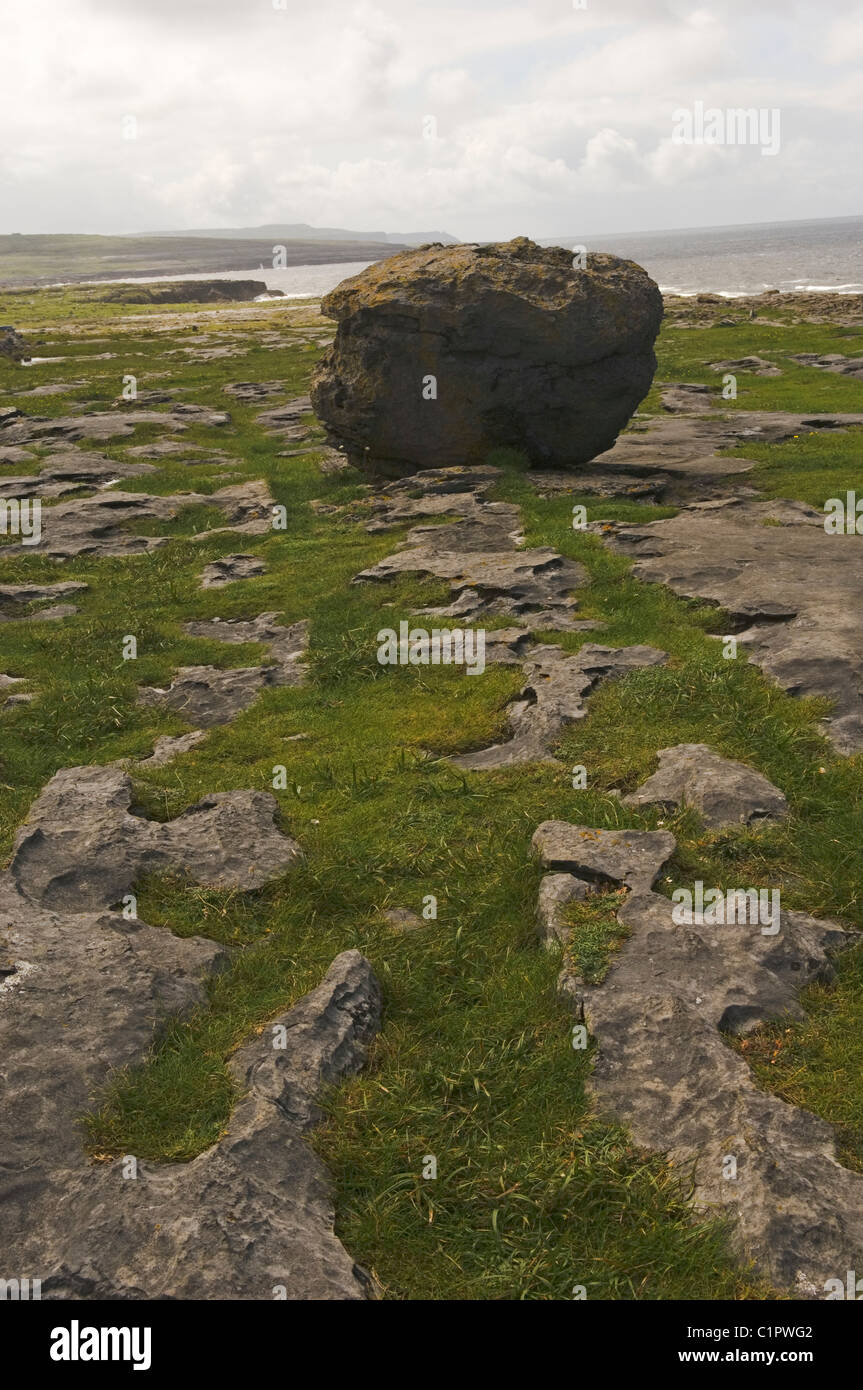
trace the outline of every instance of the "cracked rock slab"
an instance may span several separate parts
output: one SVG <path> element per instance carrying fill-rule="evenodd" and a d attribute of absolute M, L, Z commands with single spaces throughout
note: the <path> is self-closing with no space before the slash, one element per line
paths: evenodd
<path fill-rule="evenodd" d="M 277 380 L 262 382 L 243 382 L 228 384 L 223 387 L 223 392 L 244 403 L 256 403 L 281 393 L 285 390 L 286 382 Z M 310 409 L 310 405 L 306 408 Z"/>
<path fill-rule="evenodd" d="M 640 479 L 654 482 L 656 501 L 680 505 L 729 495 L 730 488 L 741 491 L 735 475 L 748 473 L 756 465 L 751 460 L 723 455 L 720 450 L 745 447 L 748 442 L 777 443 L 818 430 L 840 430 L 863 427 L 863 414 L 805 414 L 740 410 L 725 412 L 709 409 L 709 400 L 703 412 L 668 414 L 637 423 L 618 438 L 613 447 L 593 460 L 587 472 L 599 474 L 611 495 L 625 495 L 625 483 Z M 613 477 L 620 477 L 619 491 L 612 494 L 610 488 Z"/>
<path fill-rule="evenodd" d="M 793 354 L 791 359 L 801 365 L 816 367 L 835 374 L 845 375 L 856 378 L 863 378 L 863 357 L 852 358 L 839 354 L 830 354 L 820 355 L 811 353 Z"/>
<path fill-rule="evenodd" d="M 485 616 L 505 616 L 552 628 L 569 628 L 577 605 L 570 591 L 584 583 L 587 574 L 582 566 L 549 548 L 515 551 L 467 551 L 458 548 L 458 536 L 450 535 L 438 541 L 438 546 L 451 545 L 452 549 L 433 548 L 431 544 L 415 546 L 390 556 L 356 576 L 354 582 L 385 582 L 404 574 L 416 574 L 449 581 L 454 602 L 447 607 L 424 610 L 439 616 L 460 617 L 474 622 Z M 456 531 L 453 526 L 444 528 L 448 532 Z"/>
<path fill-rule="evenodd" d="M 155 740 L 152 754 L 147 758 L 137 760 L 137 767 L 142 768 L 162 766 L 194 747 L 206 737 L 205 731 L 195 730 L 189 733 L 177 736 L 162 735 Z"/>
<path fill-rule="evenodd" d="M 45 786 L 16 837 L 8 874 L 21 897 L 55 912 L 93 912 L 120 902 L 143 874 L 182 870 L 204 886 L 254 890 L 293 868 L 302 855 L 299 846 L 275 827 L 277 803 L 269 793 L 249 790 L 210 794 L 169 823 L 154 822 L 132 813 L 132 785 L 124 770 L 113 765 L 61 769 Z"/>
<path fill-rule="evenodd" d="M 52 440 L 73 444 L 86 439 L 100 441 L 133 435 L 139 425 L 156 425 L 172 433 L 185 431 L 191 424 L 215 427 L 229 424 L 229 414 L 190 404 L 182 404 L 164 412 L 144 409 L 118 409 L 71 416 L 44 417 L 28 416 L 16 411 L 16 418 L 4 419 L 0 414 L 0 438 L 4 446 Z"/>
<path fill-rule="evenodd" d="M 281 616 L 278 612 L 266 612 L 250 620 L 214 620 L 185 623 L 183 628 L 191 635 L 231 644 L 260 643 L 267 645 L 276 667 L 270 683 L 278 685 L 296 685 L 301 683 L 305 675 L 301 664 L 307 652 L 310 626 L 308 620 L 302 620 L 286 627 L 276 620 Z"/>
<path fill-rule="evenodd" d="M 297 441 L 307 439 L 309 432 L 309 423 L 302 420 L 312 412 L 312 405 L 308 395 L 295 398 L 281 405 L 260 413 L 256 417 L 256 423 L 262 427 L 272 436 L 284 442 Z"/>
<path fill-rule="evenodd" d="M 283 1290 L 289 1299 L 362 1299 L 372 1294 L 371 1279 L 355 1266 L 333 1233 L 333 1208 L 328 1175 L 303 1137 L 319 1117 L 314 1094 L 362 1065 L 380 1018 L 380 989 L 367 961 L 354 950 L 336 957 L 322 984 L 235 1054 L 229 1068 L 242 1094 L 221 1141 L 189 1164 L 139 1164 L 130 1178 L 128 1159 L 91 1165 L 84 1153 L 78 1121 L 116 1068 L 141 1062 L 165 1023 L 204 1001 L 203 983 L 228 960 L 224 947 L 198 937 L 184 939 L 104 909 L 143 872 L 170 866 L 186 868 L 200 882 L 247 888 L 279 876 L 299 852 L 274 826 L 275 800 L 263 792 L 216 793 L 165 826 L 130 814 L 130 781 L 117 766 L 65 769 L 49 782 L 17 839 L 10 870 L 0 877 L 0 1205 L 5 1258 L 17 1267 L 40 1271 L 43 1298 L 274 1298 Z"/>
<path fill-rule="evenodd" d="M 203 539 L 226 530 L 248 534 L 265 534 L 270 530 L 272 498 L 265 482 L 255 481 L 221 489 L 209 495 L 190 492 L 165 496 L 109 491 L 96 496 L 61 502 L 42 510 L 42 537 L 38 546 L 11 545 L 5 549 L 8 554 L 22 555 L 35 551 L 61 560 L 79 555 L 126 556 L 153 551 L 170 543 L 170 537 L 152 537 L 134 534 L 124 528 L 135 523 L 172 521 L 188 506 L 205 505 L 222 509 L 230 524 L 226 527 L 213 527 L 191 539 Z"/>
<path fill-rule="evenodd" d="M 39 473 L 34 475 L 0 479 L 0 498 L 19 498 L 25 496 L 37 496 L 43 499 L 54 499 L 84 488 L 94 492 L 124 478 L 138 476 L 155 471 L 153 464 L 117 462 L 91 452 L 71 448 L 55 452 L 47 456 Z"/>
<path fill-rule="evenodd" d="M 742 628 L 736 637 L 757 665 L 791 695 L 827 697 L 834 704 L 824 729 L 840 753 L 851 753 L 863 748 L 863 652 L 860 641 L 859 613 L 863 607 L 863 547 L 856 536 L 829 536 L 823 531 L 824 513 L 785 498 L 769 502 L 744 499 L 688 507 L 673 518 L 644 525 L 610 524 L 605 535 L 612 549 L 634 558 L 633 574 L 642 580 L 665 583 L 675 593 L 721 605 Z"/>
<path fill-rule="evenodd" d="M 201 578 L 201 587 L 206 589 L 223 587 L 227 584 L 257 576 L 265 572 L 267 566 L 258 557 L 250 554 L 233 554 L 216 559 L 204 568 Z"/>
<path fill-rule="evenodd" d="M 756 826 L 775 823 L 788 815 L 788 804 L 782 792 L 760 773 L 742 763 L 724 758 L 704 744 L 682 744 L 660 750 L 658 770 L 633 793 L 622 798 L 623 804 L 638 809 L 648 806 L 670 809 L 680 806 L 690 806 L 697 810 L 707 828 L 717 829 L 735 825 Z"/>
<path fill-rule="evenodd" d="M 373 516 L 366 528 L 373 533 L 418 517 L 453 518 L 443 524 L 414 526 L 396 552 L 355 577 L 354 583 L 387 582 L 405 573 L 448 580 L 454 600 L 448 605 L 421 610 L 424 614 L 476 623 L 487 617 L 502 616 L 538 629 L 578 630 L 584 625 L 573 617 L 578 603 L 570 593 L 587 579 L 584 567 L 549 548 L 518 550 L 523 538 L 519 508 L 508 503 L 486 501 L 485 493 L 501 474 L 495 467 L 483 466 L 429 469 L 393 482 L 367 502 Z"/>
<path fill-rule="evenodd" d="M 49 585 L 28 584 L 0 585 L 0 622 L 25 619 L 36 620 L 68 615 L 77 611 L 76 606 L 69 604 L 58 604 L 49 609 L 32 612 L 27 611 L 32 604 L 50 599 L 67 597 L 86 590 L 89 586 L 83 582 L 68 581 Z"/>
<path fill-rule="evenodd" d="M 730 1216 L 736 1248 L 779 1288 L 822 1297 L 825 1282 L 859 1266 L 863 1240 L 863 1177 L 840 1167 L 835 1158 L 835 1138 L 829 1124 L 758 1088 L 744 1059 L 727 1045 L 722 1033 L 744 1034 L 766 1022 L 783 1016 L 803 1017 L 798 995 L 804 986 L 833 978 L 832 955 L 855 938 L 837 924 L 797 912 L 781 912 L 779 934 L 763 935 L 757 925 L 674 924 L 670 900 L 649 890 L 676 842 L 667 834 L 654 849 L 643 833 L 594 831 L 551 821 L 537 830 L 534 842 L 545 864 L 632 887 L 617 916 L 629 933 L 601 986 L 586 986 L 570 975 L 562 989 L 581 1011 L 598 1046 L 590 1085 L 602 1113 L 627 1126 L 636 1145 L 669 1155 L 675 1165 L 693 1174 L 696 1206 L 703 1212 Z M 728 1179 L 729 1157 L 736 1162 L 736 1177 Z"/>
<path fill-rule="evenodd" d="M 335 958 L 321 985 L 264 1028 L 257 1039 L 234 1054 L 228 1067 L 242 1093 L 220 1142 L 188 1163 L 158 1165 L 142 1161 L 134 1179 L 123 1178 L 124 1159 L 88 1168 L 82 1163 L 53 1175 L 54 1192 L 31 1205 L 29 1229 L 16 1250 L 17 1263 L 42 1270 L 42 1298 L 261 1300 L 362 1300 L 375 1296 L 371 1278 L 353 1262 L 335 1235 L 332 1189 L 326 1169 L 305 1138 L 322 1116 L 315 1102 L 316 1092 L 363 1068 L 369 1044 L 380 1027 L 381 991 L 368 961 L 354 949 Z"/>
<path fill-rule="evenodd" d="M 711 370 L 724 373 L 742 371 L 764 377 L 774 377 L 782 375 L 782 371 L 775 363 L 756 355 L 752 355 L 737 359 L 713 362 L 709 364 Z"/>
<path fill-rule="evenodd" d="M 308 647 L 309 623 L 304 621 L 285 627 L 275 621 L 280 614 L 265 613 L 252 620 L 209 621 L 188 623 L 183 628 L 191 635 L 231 644 L 255 642 L 266 644 L 273 659 L 273 665 L 224 669 L 204 665 L 178 668 L 169 688 L 141 687 L 138 698 L 139 703 L 174 710 L 192 723 L 204 729 L 227 723 L 250 705 L 264 687 L 298 686 L 305 678 L 304 658 Z"/>
<path fill-rule="evenodd" d="M 164 1020 L 204 1001 L 203 981 L 227 961 L 224 947 L 198 937 L 183 939 L 107 908 L 127 895 L 143 873 L 183 868 L 201 883 L 245 889 L 263 885 L 288 870 L 300 856 L 298 847 L 275 828 L 276 800 L 262 792 L 242 791 L 212 795 L 165 825 L 131 814 L 131 782 L 119 766 L 65 768 L 46 785 L 17 836 L 9 869 L 0 876 L 0 944 L 16 965 L 0 1004 L 0 1209 L 7 1257 L 33 1229 L 35 1205 L 42 1200 L 67 1232 L 73 1225 L 69 1207 L 60 1200 L 59 1171 L 69 1164 L 88 1176 L 77 1122 L 112 1069 L 142 1060 Z M 51 1252 L 45 1243 L 28 1250 L 39 1270 Z"/>
<path fill-rule="evenodd" d="M 542 822 L 533 836 L 532 844 L 544 867 L 580 877 L 592 883 L 618 883 L 637 890 L 645 890 L 651 887 L 676 848 L 675 837 L 666 831 L 604 830 L 571 824 L 560 820 Z"/>
<path fill-rule="evenodd" d="M 484 771 L 531 761 L 553 761 L 552 751 L 566 725 L 584 718 L 588 712 L 585 701 L 600 682 L 636 669 L 663 664 L 668 654 L 648 646 L 613 648 L 587 642 L 576 654 L 570 654 L 551 644 L 528 649 L 525 670 L 527 680 L 517 699 L 508 709 L 507 716 L 512 735 L 509 741 L 452 758 L 453 764 L 465 770 Z"/>
<path fill-rule="evenodd" d="M 696 412 L 709 411 L 713 403 L 710 387 L 700 384 L 674 383 L 664 387 L 660 393 L 663 407 L 670 412 Z"/>

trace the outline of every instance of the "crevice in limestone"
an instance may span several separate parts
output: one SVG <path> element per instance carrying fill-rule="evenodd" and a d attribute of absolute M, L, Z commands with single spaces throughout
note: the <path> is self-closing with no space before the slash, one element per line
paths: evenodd
<path fill-rule="evenodd" d="M 0 1078 L 3 1090 L 0 1195 L 4 1219 L 4 1255 L 15 1267 L 39 1269 L 44 1298 L 273 1298 L 281 1284 L 289 1299 L 361 1299 L 374 1293 L 369 1277 L 355 1267 L 333 1232 L 333 1207 L 326 1170 L 302 1137 L 320 1115 L 313 1099 L 320 1088 L 361 1067 L 380 1020 L 380 989 L 366 959 L 353 950 L 336 957 L 322 984 L 235 1054 L 229 1068 L 243 1095 L 220 1142 L 188 1164 L 128 1166 L 129 1156 L 92 1167 L 84 1155 L 77 1121 L 114 1069 L 142 1061 L 162 1024 L 202 1002 L 204 981 L 228 962 L 224 947 L 200 937 L 183 938 L 108 909 L 145 873 L 174 867 L 198 883 L 247 891 L 279 878 L 299 861 L 300 847 L 275 827 L 276 801 L 266 792 L 238 791 L 211 795 L 164 825 L 131 813 L 131 781 L 119 766 L 66 768 L 49 781 L 17 837 L 9 869 L 0 878 Z"/>
<path fill-rule="evenodd" d="M 651 889 L 677 842 L 668 832 L 602 831 L 553 820 L 538 827 L 532 844 L 548 874 L 540 890 L 539 921 L 544 936 L 565 943 L 564 908 L 583 892 L 578 880 L 598 873 L 631 889 L 617 916 L 629 933 L 601 986 L 586 985 L 564 970 L 558 990 L 587 1023 L 598 1047 L 590 1085 L 600 1111 L 627 1126 L 636 1143 L 692 1168 L 697 1208 L 731 1216 L 737 1248 L 777 1285 L 804 1297 L 816 1296 L 827 1279 L 854 1267 L 863 1244 L 863 1178 L 837 1163 L 833 1130 L 824 1121 L 758 1089 L 744 1060 L 725 1045 L 723 1030 L 746 1034 L 764 1022 L 787 1014 L 802 1018 L 798 992 L 808 983 L 833 979 L 832 954 L 858 939 L 836 922 L 819 920 L 801 912 L 781 912 L 778 934 L 765 936 L 756 924 L 674 924 L 671 901 Z M 729 1157 L 734 1158 L 734 1177 L 729 1179 Z"/>
<path fill-rule="evenodd" d="M 191 635 L 227 643 L 262 643 L 268 647 L 273 660 L 271 665 L 223 669 L 204 665 L 177 668 L 169 688 L 141 687 L 138 698 L 140 704 L 174 710 L 194 724 L 207 728 L 226 723 L 251 705 L 262 689 L 269 687 L 294 687 L 303 683 L 306 673 L 304 662 L 308 647 L 309 623 L 304 620 L 286 627 L 276 621 L 280 614 L 273 612 L 261 614 L 253 620 L 216 620 L 186 623 L 183 628 Z"/>

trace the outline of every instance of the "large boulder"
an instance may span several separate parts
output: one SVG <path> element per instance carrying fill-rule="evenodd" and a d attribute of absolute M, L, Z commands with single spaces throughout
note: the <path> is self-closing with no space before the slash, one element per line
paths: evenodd
<path fill-rule="evenodd" d="M 7 358 L 17 363 L 28 360 L 32 355 L 32 351 L 30 347 L 13 326 L 9 325 L 0 325 L 0 356 Z"/>
<path fill-rule="evenodd" d="M 314 374 L 310 397 L 317 415 L 354 461 L 382 474 L 402 476 L 423 468 L 476 465 L 498 446 L 515 446 L 536 465 L 577 466 L 608 449 L 650 387 L 656 364 L 653 347 L 663 311 L 660 290 L 641 267 L 608 254 L 590 253 L 585 270 L 574 268 L 572 253 L 561 247 L 543 248 L 523 237 L 506 243 L 423 247 L 387 258 L 340 284 L 322 300 L 322 311 L 339 322 L 335 341 Z"/>

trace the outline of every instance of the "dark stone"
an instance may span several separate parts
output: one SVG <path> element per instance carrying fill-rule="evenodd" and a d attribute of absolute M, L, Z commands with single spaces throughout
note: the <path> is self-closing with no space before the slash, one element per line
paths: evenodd
<path fill-rule="evenodd" d="M 612 256 L 592 252 L 584 270 L 573 270 L 573 254 L 563 248 L 541 248 L 523 237 L 506 243 L 425 247 L 391 257 L 344 282 L 322 299 L 322 311 L 339 321 L 335 341 L 314 375 L 310 394 L 315 410 L 335 440 L 344 442 L 352 461 L 391 475 L 411 474 L 419 468 L 483 463 L 491 449 L 505 445 L 524 450 L 532 464 L 578 466 L 609 447 L 648 390 L 656 367 L 653 346 L 663 311 L 658 287 L 640 267 Z M 436 377 L 437 399 L 423 399 L 424 377 Z"/>

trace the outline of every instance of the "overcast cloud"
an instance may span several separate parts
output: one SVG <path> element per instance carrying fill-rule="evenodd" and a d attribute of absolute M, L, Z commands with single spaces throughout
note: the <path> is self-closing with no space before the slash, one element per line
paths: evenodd
<path fill-rule="evenodd" d="M 535 237 L 859 214 L 863 125 L 863 9 L 858 2 L 773 0 L 588 0 L 584 10 L 569 0 L 464 0 L 459 6 L 409 0 L 3 0 L 0 163 L 0 232 L 109 232 L 290 222 L 396 231 L 445 229 L 469 239 L 527 234 Z M 782 146 L 774 158 L 754 146 L 673 144 L 672 112 L 700 100 L 706 106 L 779 108 Z"/>

